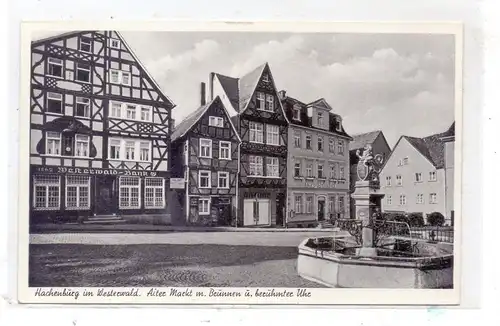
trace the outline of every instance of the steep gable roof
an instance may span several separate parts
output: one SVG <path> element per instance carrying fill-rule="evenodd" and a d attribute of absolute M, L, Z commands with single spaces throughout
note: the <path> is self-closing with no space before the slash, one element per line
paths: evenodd
<path fill-rule="evenodd" d="M 261 77 L 264 70 L 268 63 L 266 63 L 259 66 L 239 79 L 239 111 L 241 112 L 245 110 L 252 96 Z"/>
<path fill-rule="evenodd" d="M 350 151 L 364 148 L 367 144 L 373 144 L 376 139 L 382 131 L 378 130 L 377 130 L 366 133 L 352 135 L 353 140 L 351 141 L 349 145 L 349 149 Z"/>
<path fill-rule="evenodd" d="M 176 107 L 176 104 L 164 93 L 162 89 L 135 53 L 132 48 L 127 42 L 121 33 L 117 31 L 112 31 L 117 35 L 120 40 L 125 46 L 139 66 L 141 67 L 148 78 L 154 85 L 157 88 L 161 95 L 165 97 L 172 107 L 172 109 Z M 46 42 L 51 41 L 55 41 L 67 38 L 74 37 L 82 33 L 87 33 L 96 32 L 91 30 L 87 31 L 81 30 L 83 31 L 73 31 L 62 33 L 57 34 L 52 36 L 46 37 L 32 41 L 32 45 L 37 45 Z"/>
<path fill-rule="evenodd" d="M 176 126 L 172 133 L 171 138 L 172 142 L 185 136 L 193 127 L 203 116 L 208 110 L 211 106 L 217 102 L 219 102 L 222 107 L 233 130 L 240 141 L 241 140 L 233 123 L 230 118 L 229 114 L 226 109 L 219 96 L 218 95 L 215 99 L 206 104 L 201 106 L 188 116 L 180 122 L 178 126 Z"/>
<path fill-rule="evenodd" d="M 333 110 L 332 108 L 324 98 L 320 98 L 306 105 L 309 106 L 314 106 L 321 107 L 325 109 L 328 109 L 329 111 Z"/>

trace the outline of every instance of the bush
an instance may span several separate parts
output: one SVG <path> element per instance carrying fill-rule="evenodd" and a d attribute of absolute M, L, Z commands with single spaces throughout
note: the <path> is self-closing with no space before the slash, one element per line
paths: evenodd
<path fill-rule="evenodd" d="M 432 226 L 443 226 L 445 221 L 445 217 L 439 212 L 433 212 L 427 215 L 427 223 Z"/>
<path fill-rule="evenodd" d="M 408 216 L 408 223 L 410 227 L 419 227 L 424 226 L 425 222 L 424 221 L 423 213 L 413 212 L 415 213 L 409 213 Z"/>

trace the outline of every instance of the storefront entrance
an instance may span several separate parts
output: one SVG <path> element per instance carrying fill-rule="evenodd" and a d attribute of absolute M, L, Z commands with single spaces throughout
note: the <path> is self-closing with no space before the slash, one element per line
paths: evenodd
<path fill-rule="evenodd" d="M 269 225 L 271 221 L 271 208 L 269 199 L 244 199 L 244 208 L 243 212 L 244 216 L 244 226 L 251 226 L 253 225 L 258 226 Z"/>
<path fill-rule="evenodd" d="M 325 199 L 323 198 L 319 198 L 317 204 L 318 213 L 317 211 L 318 221 L 322 221 L 325 220 Z"/>
<path fill-rule="evenodd" d="M 94 194 L 95 200 L 95 204 L 94 213 L 97 215 L 105 215 L 112 214 L 117 212 L 117 198 L 118 198 L 115 186 L 116 177 L 112 176 L 98 176 L 95 180 L 95 190 Z"/>

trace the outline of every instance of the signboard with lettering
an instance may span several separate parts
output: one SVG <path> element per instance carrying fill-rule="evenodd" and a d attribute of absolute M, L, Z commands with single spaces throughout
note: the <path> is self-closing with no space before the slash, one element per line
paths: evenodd
<path fill-rule="evenodd" d="M 170 181 L 170 188 L 173 189 L 184 189 L 185 187 L 185 179 L 183 178 L 171 178 Z"/>
<path fill-rule="evenodd" d="M 38 173 L 49 173 L 70 174 L 93 175 L 126 176 L 133 176 L 156 177 L 168 175 L 168 172 L 165 171 L 161 172 L 157 171 L 137 170 L 95 168 L 72 167 L 54 166 L 43 166 L 31 165 L 33 172 Z"/>

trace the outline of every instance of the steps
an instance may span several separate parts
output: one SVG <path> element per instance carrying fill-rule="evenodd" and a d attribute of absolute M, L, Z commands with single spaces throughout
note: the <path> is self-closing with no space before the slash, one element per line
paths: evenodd
<path fill-rule="evenodd" d="M 96 216 L 92 216 L 88 218 L 88 219 L 84 221 L 84 224 L 118 224 L 127 222 L 120 216 L 114 215 L 98 215 Z"/>

